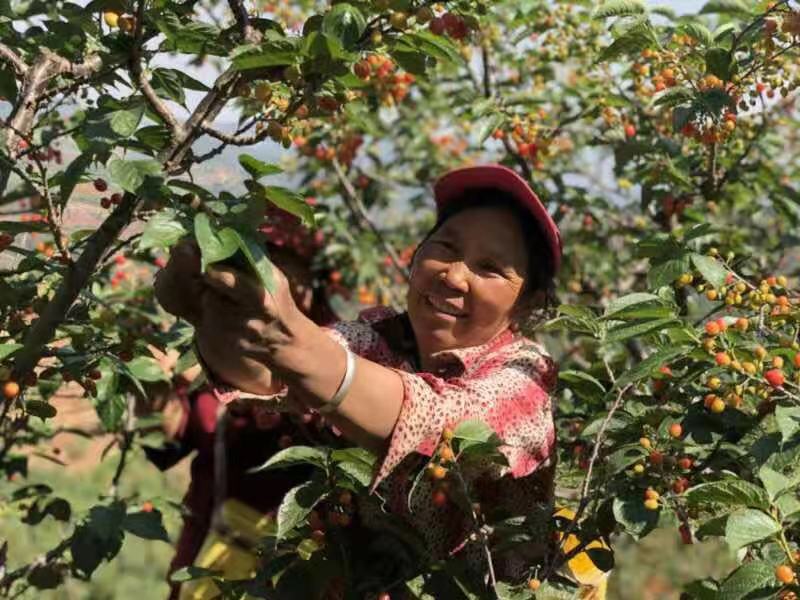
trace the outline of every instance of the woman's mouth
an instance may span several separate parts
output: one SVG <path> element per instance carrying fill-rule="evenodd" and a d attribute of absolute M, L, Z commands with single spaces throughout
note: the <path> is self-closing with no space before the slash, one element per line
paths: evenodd
<path fill-rule="evenodd" d="M 462 317 L 466 314 L 461 310 L 454 307 L 445 301 L 430 295 L 425 295 L 424 297 L 427 305 L 432 308 L 438 313 L 452 317 Z"/>

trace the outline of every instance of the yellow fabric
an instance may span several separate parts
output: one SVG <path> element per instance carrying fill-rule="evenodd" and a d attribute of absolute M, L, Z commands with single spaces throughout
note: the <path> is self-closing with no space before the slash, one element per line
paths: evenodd
<path fill-rule="evenodd" d="M 586 551 L 582 551 L 569 560 L 565 568 L 566 574 L 581 585 L 581 598 L 587 600 L 604 600 L 606 595 L 607 580 L 609 573 L 601 570 L 593 562 Z M 565 554 L 570 552 L 580 544 L 581 540 L 574 534 L 570 534 L 563 543 L 563 550 Z M 572 520 L 576 516 L 573 510 L 564 507 L 556 509 L 554 516 Z M 610 550 L 608 546 L 602 539 L 598 538 L 588 543 L 586 549 L 598 548 Z M 563 540 L 563 533 L 557 531 L 558 541 Z"/>
<path fill-rule="evenodd" d="M 248 549 L 256 544 L 260 539 L 274 530 L 274 521 L 243 503 L 234 499 L 227 499 L 221 507 L 221 522 L 228 533 L 224 533 L 212 529 L 207 536 L 194 564 L 196 566 L 220 572 L 225 579 L 242 579 L 254 576 L 258 566 L 258 559 L 255 553 Z M 186 582 L 181 585 L 180 600 L 208 600 L 219 597 L 220 591 L 211 578 L 202 578 Z"/>

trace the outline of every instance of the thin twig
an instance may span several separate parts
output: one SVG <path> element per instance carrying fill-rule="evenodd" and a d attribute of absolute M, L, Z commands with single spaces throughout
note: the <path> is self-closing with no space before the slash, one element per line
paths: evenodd
<path fill-rule="evenodd" d="M 581 488 L 581 493 L 578 507 L 566 531 L 562 537 L 558 547 L 559 552 L 563 550 L 563 545 L 578 525 L 578 523 L 589 502 L 589 488 L 594 465 L 598 459 L 600 450 L 606 430 L 613 416 L 620 406 L 623 398 L 633 384 L 629 384 L 619 390 L 615 400 L 603 421 L 595 437 L 593 451 L 588 464 L 586 473 Z M 545 581 L 553 571 L 560 565 L 560 561 L 553 561 L 548 567 L 543 578 Z"/>
<path fill-rule="evenodd" d="M 144 11 L 146 0 L 139 0 L 135 23 L 134 39 L 129 66 L 132 77 L 141 89 L 144 96 L 148 103 L 169 129 L 173 133 L 178 127 L 177 120 L 165 103 L 156 93 L 143 71 L 141 62 L 144 15 Z"/>
<path fill-rule="evenodd" d="M 256 133 L 247 136 L 232 134 L 213 128 L 208 122 L 205 121 L 200 124 L 200 129 L 205 133 L 221 141 L 226 145 L 245 146 L 254 144 L 264 140 L 269 136 L 267 127 Z"/>
<path fill-rule="evenodd" d="M 122 441 L 120 445 L 120 458 L 114 475 L 110 487 L 109 495 L 116 498 L 118 494 L 119 483 L 125 467 L 128 453 L 132 446 L 136 431 L 135 398 L 134 394 L 127 394 L 126 401 L 127 405 L 123 435 Z"/>
<path fill-rule="evenodd" d="M 392 245 L 385 239 L 380 231 L 368 216 L 366 210 L 357 193 L 338 160 L 334 158 L 332 163 L 338 179 L 344 191 L 344 198 L 347 205 L 360 225 L 366 229 L 370 230 L 377 238 L 379 243 L 390 258 L 393 266 L 398 273 L 408 282 L 409 276 L 408 272 L 401 264 L 400 258 Z"/>

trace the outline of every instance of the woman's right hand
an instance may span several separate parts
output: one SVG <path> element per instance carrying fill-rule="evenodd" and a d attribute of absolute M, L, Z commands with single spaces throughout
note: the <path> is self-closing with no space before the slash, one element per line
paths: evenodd
<path fill-rule="evenodd" d="M 201 270 L 201 260 L 200 249 L 193 240 L 185 240 L 172 247 L 167 265 L 156 274 L 154 285 L 155 294 L 158 301 L 165 310 L 178 317 L 184 319 L 196 327 L 202 318 L 202 297 L 205 287 Z"/>

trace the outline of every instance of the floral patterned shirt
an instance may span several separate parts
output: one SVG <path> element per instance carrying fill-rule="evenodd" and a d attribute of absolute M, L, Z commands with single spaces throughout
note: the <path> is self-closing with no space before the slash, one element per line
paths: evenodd
<path fill-rule="evenodd" d="M 361 312 L 357 320 L 337 323 L 324 328 L 336 341 L 358 355 L 396 371 L 402 379 L 404 392 L 400 414 L 384 454 L 377 462 L 371 489 L 384 497 L 385 505 L 380 508 L 401 516 L 422 536 L 431 555 L 440 558 L 462 551 L 479 561 L 483 560 L 483 548 L 466 542 L 471 528 L 468 514 L 453 505 L 436 506 L 430 500 L 434 484 L 425 477 L 420 478 L 410 500 L 408 496 L 419 472 L 434 453 L 445 428 L 453 428 L 465 419 L 479 419 L 491 427 L 503 442 L 500 450 L 508 460 L 508 466 L 493 464 L 474 469 L 464 477 L 470 496 L 484 507 L 491 507 L 493 515 L 483 515 L 488 519 L 524 515 L 547 522 L 552 514 L 555 437 L 551 392 L 556 381 L 557 367 L 540 345 L 508 328 L 483 345 L 439 352 L 432 357 L 433 369 L 425 373 L 418 370 L 416 349 L 407 315 L 385 307 L 374 307 Z M 510 577 L 523 577 L 527 566 L 525 559 L 517 552 L 500 558 L 494 563 L 495 570 Z M 370 516 L 364 506 L 361 518 L 369 526 Z M 239 392 L 235 396 L 245 398 L 264 398 Z"/>

